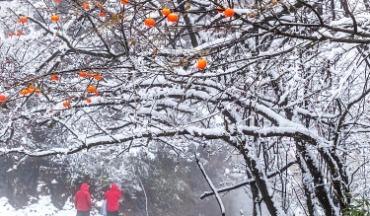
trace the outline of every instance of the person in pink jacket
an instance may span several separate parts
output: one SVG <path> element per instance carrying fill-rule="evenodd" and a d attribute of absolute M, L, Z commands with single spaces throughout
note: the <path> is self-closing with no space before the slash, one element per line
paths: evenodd
<path fill-rule="evenodd" d="M 110 189 L 105 193 L 104 198 L 106 200 L 106 204 L 107 216 L 117 216 L 120 214 L 118 213 L 119 207 L 119 203 L 118 203 L 121 198 L 121 192 L 117 185 L 116 184 L 112 184 Z"/>
<path fill-rule="evenodd" d="M 81 186 L 80 190 L 78 190 L 74 198 L 74 202 L 76 210 L 77 210 L 77 215 L 75 216 L 90 216 L 90 211 L 92 207 L 92 203 L 91 198 L 89 191 L 89 187 L 87 183 L 83 183 Z"/>

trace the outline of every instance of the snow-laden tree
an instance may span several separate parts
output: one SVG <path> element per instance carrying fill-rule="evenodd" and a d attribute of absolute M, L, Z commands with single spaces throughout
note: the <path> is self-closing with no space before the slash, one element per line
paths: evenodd
<path fill-rule="evenodd" d="M 218 1 L 214 0 L 120 1 L 40 0 L 0 2 L 2 33 L 0 43 L 2 108 L 1 117 L 1 154 L 19 153 L 35 157 L 70 154 L 86 150 L 91 154 L 111 148 L 118 153 L 162 143 L 174 149 L 174 153 L 190 158 L 192 145 L 230 145 L 230 151 L 242 155 L 247 180 L 230 187 L 219 189 L 216 194 L 248 185 L 254 201 L 254 215 L 260 215 L 260 205 L 265 206 L 271 215 L 292 215 L 295 211 L 308 215 L 341 215 L 351 203 L 351 198 L 368 194 L 369 187 L 366 182 L 368 157 L 369 103 L 369 51 L 367 45 L 370 41 L 368 8 L 370 4 L 367 0 L 270 0 Z M 179 17 L 172 22 L 176 15 L 167 17 L 161 13 L 163 8 L 168 8 Z M 198 63 L 200 59 L 206 59 L 207 67 L 203 69 Z M 201 197 L 214 194 L 210 191 Z"/>

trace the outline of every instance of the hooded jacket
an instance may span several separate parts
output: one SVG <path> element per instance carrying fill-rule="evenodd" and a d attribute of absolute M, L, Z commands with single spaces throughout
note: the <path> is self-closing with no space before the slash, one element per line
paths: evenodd
<path fill-rule="evenodd" d="M 78 190 L 75 196 L 74 200 L 75 208 L 78 210 L 76 211 L 81 211 L 86 212 L 91 210 L 92 206 L 91 197 L 89 192 L 89 188 L 88 184 L 84 183 L 81 186 L 80 190 Z"/>
<path fill-rule="evenodd" d="M 119 207 L 119 206 L 118 202 L 121 197 L 121 192 L 117 185 L 116 184 L 112 184 L 111 188 L 105 193 L 104 198 L 107 201 L 106 206 L 107 211 L 112 212 L 118 211 Z"/>

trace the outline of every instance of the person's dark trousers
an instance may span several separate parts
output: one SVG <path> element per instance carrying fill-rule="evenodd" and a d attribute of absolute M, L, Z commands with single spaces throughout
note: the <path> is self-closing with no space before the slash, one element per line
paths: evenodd
<path fill-rule="evenodd" d="M 77 215 L 75 216 L 90 216 L 90 212 L 85 212 L 77 211 Z"/>
<path fill-rule="evenodd" d="M 112 212 L 107 211 L 107 216 L 119 216 L 119 215 L 118 211 Z"/>

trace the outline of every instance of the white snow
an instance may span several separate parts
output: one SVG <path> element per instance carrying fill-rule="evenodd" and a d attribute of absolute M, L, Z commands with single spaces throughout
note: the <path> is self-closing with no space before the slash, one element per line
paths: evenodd
<path fill-rule="evenodd" d="M 8 203 L 8 202 L 7 198 L 3 197 L 0 198 L 0 215 L 13 216 L 75 216 L 76 212 L 74 208 L 72 203 L 68 202 L 65 205 L 61 211 L 52 205 L 50 196 L 40 196 L 37 202 L 29 205 L 26 208 L 16 209 Z M 94 213 L 90 215 L 94 216 L 99 214 Z"/>

